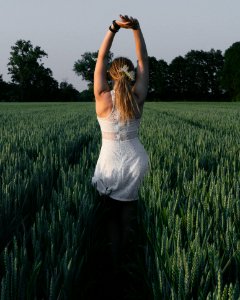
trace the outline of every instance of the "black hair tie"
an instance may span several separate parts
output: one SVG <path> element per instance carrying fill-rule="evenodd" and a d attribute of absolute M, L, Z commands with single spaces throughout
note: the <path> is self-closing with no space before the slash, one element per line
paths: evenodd
<path fill-rule="evenodd" d="M 109 29 L 109 30 L 114 33 L 118 32 L 120 28 L 120 27 L 116 22 L 116 20 L 114 20 L 113 19 L 112 24 L 114 28 L 112 28 L 110 24 Z"/>
<path fill-rule="evenodd" d="M 109 30 L 114 33 L 118 32 L 118 30 L 115 30 L 111 28 L 111 24 L 109 27 Z"/>
<path fill-rule="evenodd" d="M 113 24 L 115 30 L 117 31 L 121 28 L 120 27 L 116 22 L 116 20 L 113 20 L 112 24 Z"/>

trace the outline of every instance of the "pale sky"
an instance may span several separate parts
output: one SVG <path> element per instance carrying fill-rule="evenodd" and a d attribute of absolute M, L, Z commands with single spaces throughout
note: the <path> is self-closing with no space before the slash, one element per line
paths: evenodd
<path fill-rule="evenodd" d="M 154 56 L 158 59 L 163 59 L 169 63 L 178 55 L 184 56 L 189 50 L 203 50 L 208 51 L 212 48 L 224 51 L 233 43 L 240 40 L 240 0 L 164 0 L 150 0 L 146 1 L 140 0 L 121 0 L 117 1 L 101 0 L 40 0 L 0 0 L 0 73 L 5 81 L 10 81 L 10 77 L 7 73 L 7 65 L 12 47 L 18 39 L 30 40 L 34 47 L 39 45 L 49 56 L 43 60 L 45 67 L 49 67 L 53 72 L 53 76 L 59 83 L 65 79 L 81 92 L 87 85 L 72 71 L 74 63 L 86 51 L 97 51 L 113 19 L 118 19 L 119 14 L 127 14 L 139 20 L 147 46 L 149 56 Z M 117 56 L 122 55 L 130 58 L 136 65 L 135 49 L 131 30 L 120 29 L 115 37 L 111 51 Z"/>

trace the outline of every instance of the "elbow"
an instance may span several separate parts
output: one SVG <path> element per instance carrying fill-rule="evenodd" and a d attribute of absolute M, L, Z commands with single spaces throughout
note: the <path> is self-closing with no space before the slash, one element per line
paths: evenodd
<path fill-rule="evenodd" d="M 107 89 L 94 89 L 94 95 L 95 99 L 100 100 L 104 94 L 110 91 L 110 90 L 106 88 Z"/>

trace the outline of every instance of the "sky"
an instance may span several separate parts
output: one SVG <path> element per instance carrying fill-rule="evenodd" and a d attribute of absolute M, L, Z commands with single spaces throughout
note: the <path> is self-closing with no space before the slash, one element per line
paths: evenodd
<path fill-rule="evenodd" d="M 18 39 L 30 40 L 33 46 L 40 46 L 49 56 L 43 59 L 44 66 L 51 69 L 54 77 L 59 83 L 64 80 L 72 84 L 77 90 L 82 91 L 87 87 L 87 83 L 74 73 L 73 68 L 74 62 L 81 58 L 82 54 L 87 51 L 93 52 L 98 50 L 112 20 L 119 18 L 119 14 L 128 15 L 138 19 L 146 42 L 149 56 L 154 56 L 158 59 L 163 59 L 168 63 L 177 56 L 184 55 L 191 50 L 201 50 L 208 51 L 212 48 L 216 50 L 219 49 L 223 52 L 235 42 L 240 41 L 240 0 L 234 0 L 164 0 L 130 0 L 113 1 L 107 0 L 12 0 L 0 0 L 0 73 L 5 81 L 12 80 L 7 69 L 11 48 Z M 131 30 L 121 29 L 115 36 L 111 50 L 115 57 L 121 55 L 130 58 L 136 65 L 135 46 Z"/>

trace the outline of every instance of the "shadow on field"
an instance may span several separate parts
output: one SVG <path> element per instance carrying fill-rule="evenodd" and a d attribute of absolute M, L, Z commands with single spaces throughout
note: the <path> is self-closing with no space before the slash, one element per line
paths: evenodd
<path fill-rule="evenodd" d="M 84 283 L 84 292 L 81 287 L 79 291 L 77 285 L 74 289 L 75 299 L 93 300 L 91 299 L 120 300 L 136 299 L 141 300 L 153 300 L 153 295 L 150 281 L 147 277 L 147 269 L 145 261 L 145 252 L 146 238 L 143 233 L 141 221 L 143 209 L 138 203 L 138 200 L 128 204 L 97 195 L 94 222 L 92 225 L 92 236 L 89 237 L 91 246 L 88 252 L 87 262 L 83 269 Z M 136 218 L 132 218 L 125 231 L 116 221 L 120 214 L 127 219 L 134 212 Z M 124 240 L 123 236 L 128 232 L 125 242 L 125 246 L 113 248 L 109 237 L 109 232 L 111 232 L 113 244 L 117 245 L 120 243 L 119 234 L 121 232 L 121 241 Z M 114 250 L 115 255 L 111 256 Z"/>

